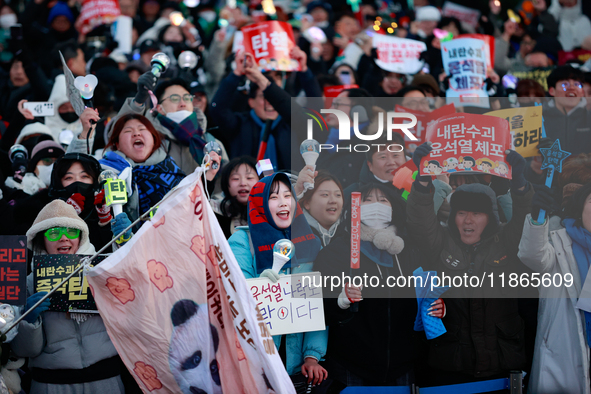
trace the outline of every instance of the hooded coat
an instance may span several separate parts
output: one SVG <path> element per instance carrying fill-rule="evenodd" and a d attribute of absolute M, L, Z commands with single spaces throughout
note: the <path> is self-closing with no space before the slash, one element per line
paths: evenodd
<path fill-rule="evenodd" d="M 59 141 L 59 136 L 62 131 L 67 129 L 79 134 L 82 130 L 82 125 L 79 119 L 71 123 L 68 123 L 62 119 L 58 112 L 60 106 L 68 102 L 65 74 L 59 74 L 56 78 L 48 101 L 54 104 L 55 116 L 45 118 L 45 124 L 51 131 L 55 141 Z"/>
<path fill-rule="evenodd" d="M 407 217 L 409 234 L 418 243 L 424 246 L 425 256 L 423 267 L 452 277 L 464 275 L 482 277 L 485 273 L 498 279 L 501 273 L 522 272 L 527 268 L 516 258 L 523 227 L 523 222 L 530 209 L 534 189 L 530 186 L 526 193 L 512 192 L 513 214 L 511 221 L 502 227 L 499 223 L 495 193 L 490 187 L 479 184 L 467 184 L 459 186 L 452 196 L 450 214 L 447 228 L 440 224 L 433 210 L 433 195 L 418 189 L 415 182 L 407 202 Z M 430 366 L 438 370 L 462 373 L 480 378 L 523 368 L 526 363 L 524 335 L 524 323 L 518 312 L 518 303 L 516 298 L 506 298 L 517 295 L 498 282 L 491 288 L 453 288 L 444 294 L 447 312 L 442 320 L 447 330 L 445 334 L 430 341 L 428 360 Z M 462 243 L 455 219 L 460 204 L 454 204 L 454 200 L 463 195 L 462 201 L 469 201 L 487 208 L 479 211 L 487 213 L 489 221 L 481 236 L 481 240 L 471 246 Z"/>
<path fill-rule="evenodd" d="M 63 312 L 45 312 L 32 324 L 22 320 L 19 325 L 19 332 L 11 344 L 13 352 L 21 357 L 29 357 L 29 366 L 32 371 L 33 380 L 30 393 L 50 393 L 93 392 L 124 393 L 123 385 L 119 376 L 121 362 L 99 315 L 92 315 L 84 322 L 78 323 Z M 79 247 L 76 254 L 94 254 L 95 250 L 88 237 L 88 228 L 85 222 L 79 218 L 73 207 L 60 200 L 55 200 L 46 206 L 39 214 L 33 225 L 27 233 L 27 246 L 37 254 L 46 254 L 44 248 L 37 244 L 35 238 L 49 228 L 58 227 L 69 227 L 81 230 Z M 33 287 L 33 273 L 27 277 L 27 290 L 30 297 Z"/>

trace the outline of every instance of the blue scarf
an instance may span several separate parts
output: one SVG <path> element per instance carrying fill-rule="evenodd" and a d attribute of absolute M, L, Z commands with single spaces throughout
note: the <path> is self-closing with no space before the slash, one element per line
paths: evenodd
<path fill-rule="evenodd" d="M 572 246 L 573 254 L 578 266 L 581 278 L 581 283 L 584 284 L 588 273 L 591 260 L 591 233 L 582 227 L 575 226 L 575 219 L 569 218 L 563 221 L 569 236 L 573 241 Z M 588 346 L 591 346 L 591 313 L 584 310 Z"/>
<path fill-rule="evenodd" d="M 270 159 L 274 169 L 278 169 L 278 159 L 275 138 L 270 132 L 268 140 L 267 145 L 264 157 L 266 159 Z M 265 122 L 260 119 L 256 114 L 252 108 L 249 114 L 254 121 L 261 129 L 259 136 L 259 145 L 262 140 L 262 138 L 265 126 Z M 279 115 L 273 122 L 271 126 L 271 131 L 276 127 L 281 120 L 281 116 Z M 258 146 L 257 151 L 258 153 Z"/>
<path fill-rule="evenodd" d="M 141 215 L 159 202 L 170 190 L 181 182 L 185 175 L 170 156 L 168 156 L 159 163 L 149 166 L 136 166 L 132 168 L 132 188 L 137 185 L 139 197 L 139 214 Z M 107 152 L 99 162 L 110 167 L 120 171 L 129 166 L 129 162 L 115 152 Z"/>
<path fill-rule="evenodd" d="M 392 256 L 387 251 L 378 249 L 372 242 L 368 241 L 361 241 L 361 245 L 360 249 L 362 253 L 376 263 L 382 266 L 387 267 L 393 267 L 393 260 Z"/>
<path fill-rule="evenodd" d="M 283 239 L 289 239 L 295 244 L 295 256 L 282 267 L 289 268 L 313 261 L 321 248 L 320 242 L 311 230 L 299 205 L 295 206 L 296 212 L 291 226 L 286 229 L 279 229 L 274 222 L 268 204 L 274 179 L 283 178 L 289 183 L 289 179 L 284 173 L 277 173 L 263 178 L 251 189 L 248 201 L 248 223 L 255 254 L 257 275 L 266 269 L 272 268 L 273 262 L 273 247 L 276 241 Z"/>

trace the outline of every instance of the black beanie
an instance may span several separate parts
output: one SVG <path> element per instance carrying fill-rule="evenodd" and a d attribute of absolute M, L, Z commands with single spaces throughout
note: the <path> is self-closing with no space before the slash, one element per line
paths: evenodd
<path fill-rule="evenodd" d="M 459 211 L 478 212 L 488 214 L 491 219 L 493 214 L 492 202 L 488 196 L 482 193 L 478 193 L 463 191 L 457 191 L 452 194 L 450 203 L 451 207 L 451 212 L 456 213 Z"/>

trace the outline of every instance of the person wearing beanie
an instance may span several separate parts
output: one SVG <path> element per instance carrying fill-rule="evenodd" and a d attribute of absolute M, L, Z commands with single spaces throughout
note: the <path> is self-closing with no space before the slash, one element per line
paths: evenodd
<path fill-rule="evenodd" d="M 441 20 L 441 13 L 436 7 L 432 6 L 424 6 L 417 9 L 416 14 L 415 20 L 417 29 L 415 33 L 411 27 L 411 32 L 417 35 L 422 39 L 426 39 L 433 34 L 433 30 L 437 27 L 437 23 Z"/>
<path fill-rule="evenodd" d="M 30 394 L 43 393 L 125 393 L 120 376 L 121 361 L 108 335 L 100 314 L 77 314 L 47 311 L 50 300 L 46 300 L 22 320 L 18 326 L 19 332 L 11 343 L 12 351 L 20 357 L 29 357 L 29 367 L 32 373 L 32 380 Z M 54 200 L 43 208 L 27 233 L 27 247 L 32 250 L 34 255 L 51 254 L 95 254 L 95 248 L 89 241 L 88 226 L 78 215 L 72 206 L 61 200 Z M 33 272 L 27 278 L 27 287 L 28 299 L 23 313 L 43 297 L 45 292 L 34 293 Z"/>
<path fill-rule="evenodd" d="M 512 166 L 511 192 L 513 212 L 511 221 L 504 226 L 500 225 L 495 192 L 489 186 L 478 184 L 465 184 L 457 187 L 451 197 L 451 208 L 447 227 L 441 226 L 433 209 L 433 188 L 430 176 L 417 176 L 407 201 L 407 219 L 409 236 L 424 247 L 423 269 L 436 271 L 452 277 L 475 276 L 481 277 L 485 273 L 494 275 L 520 273 L 528 269 L 516 257 L 526 215 L 530 212 L 533 189 L 524 177 L 525 159 L 515 151 L 507 151 L 506 162 Z M 510 370 L 521 370 L 526 367 L 526 354 L 523 328 L 524 323 L 519 313 L 517 300 L 507 289 L 485 283 L 484 288 L 462 287 L 453 287 L 443 294 L 447 311 L 442 320 L 448 332 L 429 342 L 428 372 L 422 386 L 456 384 L 508 376 Z M 419 165 L 422 158 L 428 155 L 431 150 L 429 143 L 424 143 L 415 150 L 412 160 Z"/>

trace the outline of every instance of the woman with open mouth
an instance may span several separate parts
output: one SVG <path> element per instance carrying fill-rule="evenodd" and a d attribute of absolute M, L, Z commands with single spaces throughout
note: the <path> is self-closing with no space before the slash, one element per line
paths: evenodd
<path fill-rule="evenodd" d="M 279 282 L 280 275 L 310 272 L 315 258 L 321 247 L 320 241 L 314 235 L 294 197 L 294 193 L 287 175 L 283 173 L 276 173 L 261 179 L 252 189 L 248 201 L 248 226 L 238 228 L 229 240 L 229 244 L 246 278 L 266 277 L 273 282 Z M 327 330 L 297 333 L 273 337 L 276 346 L 284 362 L 287 371 L 297 389 L 304 389 L 311 383 L 319 386 L 327 377 L 327 371 L 319 364 L 326 352 Z M 278 272 L 273 269 L 273 246 L 281 239 L 300 241 L 295 243 L 295 254 Z"/>
<path fill-rule="evenodd" d="M 18 333 L 11 343 L 12 352 L 21 357 L 29 357 L 29 364 L 32 374 L 31 394 L 42 393 L 125 393 L 120 375 L 122 363 L 108 335 L 100 314 L 76 314 L 47 311 L 51 301 L 47 299 L 31 312 L 19 323 Z M 43 208 L 27 233 L 27 245 L 34 255 L 47 254 L 80 254 L 91 255 L 95 253 L 95 247 L 90 243 L 88 226 L 77 213 L 74 207 L 59 199 L 51 202 Z M 34 293 L 33 272 L 27 276 L 27 302 L 24 310 L 28 310 L 44 296 L 45 292 Z"/>

